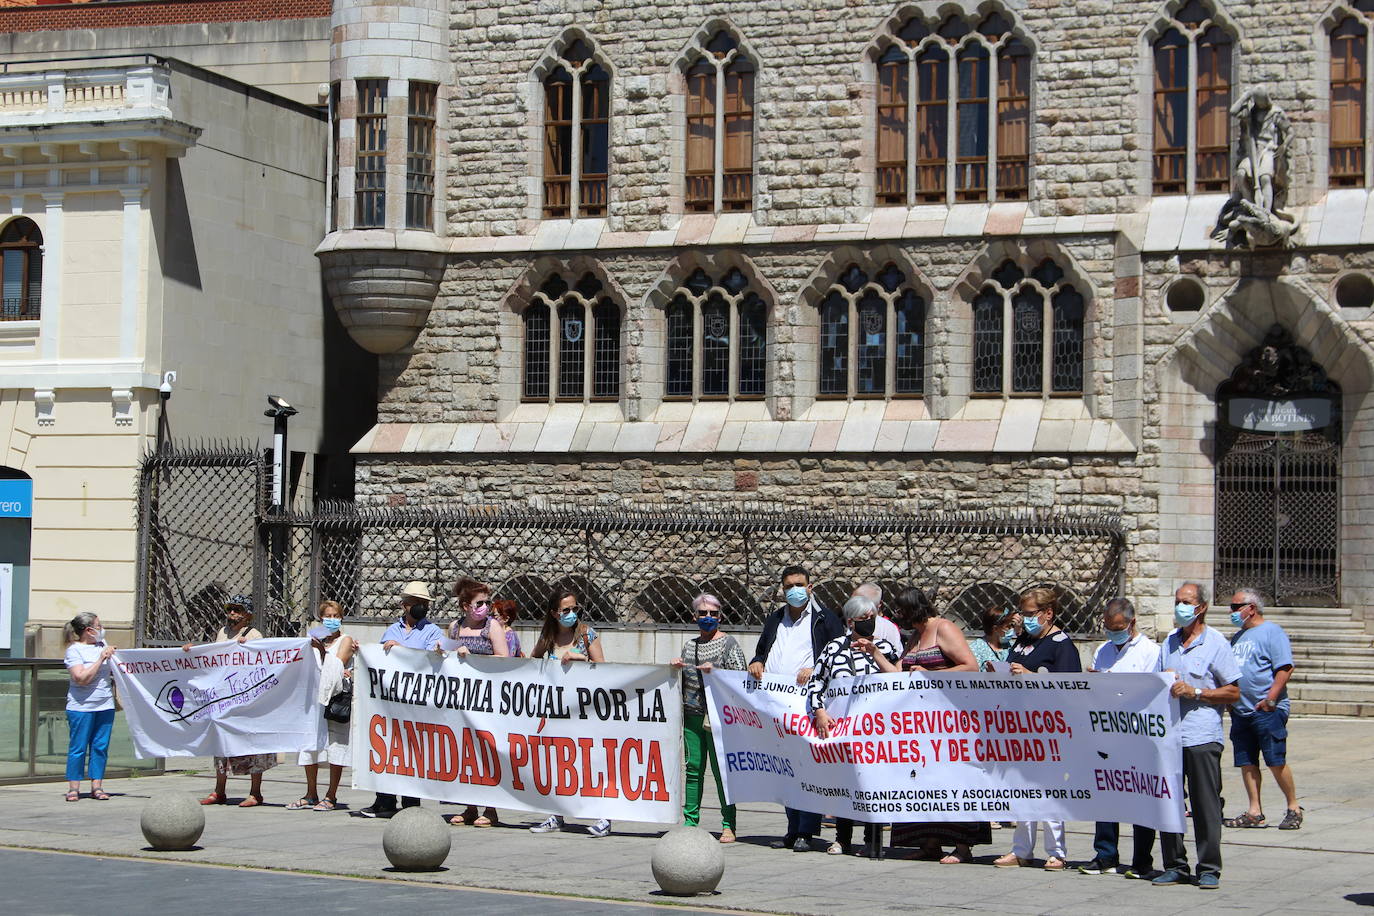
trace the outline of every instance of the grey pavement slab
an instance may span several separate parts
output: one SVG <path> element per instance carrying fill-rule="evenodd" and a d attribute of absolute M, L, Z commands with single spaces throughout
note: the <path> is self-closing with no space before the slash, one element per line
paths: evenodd
<path fill-rule="evenodd" d="M 502 810 L 503 825 L 492 829 L 453 828 L 453 850 L 442 873 L 407 876 L 389 872 L 380 845 L 386 822 L 349 817 L 344 813 L 291 812 L 282 807 L 301 794 L 300 769 L 285 764 L 268 772 L 264 787 L 269 804 L 260 808 L 210 807 L 200 850 L 162 854 L 146 849 L 137 824 L 144 800 L 168 791 L 209 792 L 213 780 L 206 761 L 171 761 L 168 775 L 111 781 L 112 802 L 63 803 L 59 783 L 0 788 L 0 846 L 83 852 L 108 856 L 322 873 L 378 879 L 388 887 L 466 887 L 777 913 L 896 912 L 1139 913 L 1197 913 L 1200 908 L 1237 912 L 1359 913 L 1374 905 L 1374 720 L 1299 719 L 1290 723 L 1289 755 L 1308 820 L 1300 831 L 1229 830 L 1225 833 L 1222 889 L 1207 893 L 1192 887 L 1155 888 L 1122 878 L 989 867 L 993 857 L 1009 850 L 1011 830 L 994 830 L 992 845 L 976 848 L 976 864 L 952 866 L 892 859 L 879 861 L 772 850 L 766 844 L 784 831 L 782 811 L 774 805 L 742 804 L 739 818 L 741 842 L 725 848 L 727 869 L 719 894 L 671 902 L 657 894 L 648 863 L 661 827 L 617 821 L 612 835 L 601 840 L 586 834 L 584 821 L 557 835 L 531 835 L 526 828 L 540 819 L 534 814 Z M 1245 799 L 1228 747 L 1223 775 L 1227 814 L 1239 813 Z M 1090 859 L 1092 824 L 1069 825 L 1069 855 L 1074 862 Z M 1282 801 L 1266 774 L 1266 810 L 1278 820 Z M 372 794 L 344 790 L 340 799 L 354 808 L 369 804 Z M 100 867 L 113 875 L 144 864 L 111 858 Z M 247 788 L 246 778 L 230 779 L 230 796 L 238 800 Z M 719 814 L 708 801 L 702 825 L 716 828 Z M 429 809 L 455 814 L 462 806 L 426 802 Z"/>

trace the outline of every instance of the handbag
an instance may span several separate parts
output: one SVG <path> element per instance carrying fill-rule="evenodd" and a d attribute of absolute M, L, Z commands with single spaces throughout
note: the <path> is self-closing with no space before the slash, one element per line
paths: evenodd
<path fill-rule="evenodd" d="M 351 690 L 345 689 L 332 696 L 326 705 L 323 714 L 325 720 L 341 723 L 346 723 L 350 721 L 353 702 L 353 694 Z"/>

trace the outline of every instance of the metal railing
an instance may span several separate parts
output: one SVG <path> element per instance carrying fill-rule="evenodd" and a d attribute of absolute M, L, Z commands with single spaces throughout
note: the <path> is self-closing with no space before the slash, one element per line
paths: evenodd
<path fill-rule="evenodd" d="M 914 585 L 941 611 L 975 630 L 982 611 L 1012 603 L 1023 589 L 1047 584 L 1059 591 L 1063 626 L 1078 633 L 1088 630 L 1104 602 L 1122 588 L 1125 539 L 1117 517 L 1032 513 L 879 514 L 854 512 L 783 512 L 747 507 L 729 509 L 479 506 L 361 508 L 351 503 L 326 502 L 286 514 L 266 510 L 264 456 L 251 449 L 167 450 L 144 460 L 141 489 L 137 633 L 141 645 L 208 639 L 223 622 L 222 603 L 228 595 L 251 591 L 259 608 L 256 622 L 263 633 L 297 633 L 323 598 L 339 601 L 349 617 L 380 620 L 395 615 L 396 596 L 406 581 L 423 580 L 437 597 L 433 616 L 444 620 L 457 612 L 447 595 L 456 579 L 471 576 L 518 604 L 523 621 L 538 620 L 555 589 L 574 588 L 594 621 L 609 627 L 650 628 L 691 624 L 690 599 L 704 590 L 724 599 L 726 618 L 738 629 L 756 628 L 778 603 L 778 574 L 791 563 L 807 566 L 821 601 L 838 609 L 856 583 L 877 581 L 890 601 L 902 590 Z"/>
<path fill-rule="evenodd" d="M 61 659 L 0 659 L 0 785 L 27 782 L 64 780 L 68 745 L 68 728 L 65 708 L 69 675 Z M 124 716 L 116 714 L 105 778 L 118 778 L 138 774 L 153 774 L 163 772 L 162 759 L 136 759 Z"/>

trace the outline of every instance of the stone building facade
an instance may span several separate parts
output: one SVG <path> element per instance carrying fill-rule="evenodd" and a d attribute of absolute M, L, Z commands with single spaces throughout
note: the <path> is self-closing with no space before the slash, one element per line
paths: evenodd
<path fill-rule="evenodd" d="M 318 251 L 335 306 L 356 340 L 380 356 L 379 424 L 356 445 L 359 499 L 381 506 L 445 501 L 527 505 L 575 498 L 608 503 L 917 510 L 1032 509 L 1121 513 L 1129 537 L 1125 591 L 1163 621 L 1178 581 L 1259 581 L 1277 603 L 1352 607 L 1368 629 L 1374 577 L 1363 514 L 1374 502 L 1369 393 L 1374 355 L 1374 199 L 1370 198 L 1369 3 L 1296 0 L 1247 6 L 1225 0 L 913 3 L 826 0 L 687 3 L 571 0 L 519 6 L 487 0 L 335 0 L 331 231 Z M 1272 205 L 1295 230 L 1284 245 L 1213 238 L 1248 134 L 1232 106 L 1260 87 L 1287 116 Z"/>

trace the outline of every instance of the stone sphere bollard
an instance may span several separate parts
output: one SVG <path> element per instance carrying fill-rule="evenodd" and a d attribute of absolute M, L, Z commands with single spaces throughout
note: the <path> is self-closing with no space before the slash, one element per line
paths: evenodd
<path fill-rule="evenodd" d="M 187 793 L 172 793 L 153 797 L 143 808 L 140 820 L 140 828 L 145 838 L 154 850 L 169 851 L 182 851 L 192 849 L 202 834 L 205 826 L 205 813 L 197 799 Z"/>
<path fill-rule="evenodd" d="M 697 827 L 681 826 L 671 830 L 658 840 L 652 855 L 651 867 L 655 879 L 664 892 L 671 895 L 688 896 L 713 892 L 722 878 L 725 867 L 725 856 L 720 844 L 712 834 Z"/>
<path fill-rule="evenodd" d="M 404 871 L 416 871 L 435 870 L 441 867 L 450 851 L 452 828 L 438 815 L 417 806 L 402 809 L 391 818 L 383 834 L 383 851 L 394 868 Z"/>

